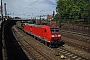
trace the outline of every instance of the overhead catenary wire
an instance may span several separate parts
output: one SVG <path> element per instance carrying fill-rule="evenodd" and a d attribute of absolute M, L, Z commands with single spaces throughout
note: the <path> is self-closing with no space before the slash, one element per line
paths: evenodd
<path fill-rule="evenodd" d="M 31 6 L 40 0 L 36 0 L 36 1 L 32 3 L 23 9 L 30 7 L 28 6 Z M 10 5 L 8 5 L 8 6 L 17 10 L 20 10 L 20 8 L 17 8 Z"/>
<path fill-rule="evenodd" d="M 26 7 L 27 9 L 30 5 L 31 6 L 40 0 L 36 0 L 36 1 Z"/>
<path fill-rule="evenodd" d="M 37 13 L 33 12 L 27 10 L 30 10 L 30 6 L 33 7 L 31 6 L 35 4 L 36 6 L 36 2 L 37 4 L 39 0 L 37 0 L 35 1 L 30 4 L 30 3 L 26 6 L 21 9 L 13 6 L 12 5 L 8 6 L 12 8 L 11 11 L 12 9 L 11 14 L 12 15 L 17 15 L 13 12 L 12 13 L 13 10 L 20 13 L 16 14 L 19 15 L 29 16 L 32 16 L 32 13 L 34 13 L 33 17 L 34 16 L 38 15 L 37 12 L 42 12 L 40 11 L 35 12 Z M 38 14 L 43 14 L 44 13 L 44 15 L 48 13 L 46 12 L 43 12 Z M 7 8 L 7 11 L 9 11 L 9 14 L 10 12 Z M 43 11 L 43 10 L 42 9 L 42 11 Z M 48 11 L 49 11 L 49 10 L 48 9 Z"/>
<path fill-rule="evenodd" d="M 10 5 L 10 6 L 8 5 L 8 7 L 10 7 L 13 8 L 15 11 L 21 11 L 20 9 L 17 8 Z M 26 7 L 24 9 L 29 7 L 29 6 L 31 6 L 37 2 L 38 2 L 39 0 L 34 1 L 33 3 L 32 3 Z M 8 11 L 8 9 L 7 10 Z M 22 9 L 23 10 L 23 9 Z M 22 12 L 23 12 L 23 11 Z"/>

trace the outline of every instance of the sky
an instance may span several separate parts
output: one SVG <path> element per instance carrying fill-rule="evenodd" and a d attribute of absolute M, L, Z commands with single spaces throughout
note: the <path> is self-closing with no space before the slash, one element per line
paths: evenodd
<path fill-rule="evenodd" d="M 34 17 L 38 18 L 38 16 L 43 15 L 52 14 L 54 10 L 55 12 L 56 10 L 55 11 L 56 7 L 56 2 L 59 0 L 3 0 L 3 10 L 4 10 L 4 3 L 6 3 L 7 14 L 10 14 L 8 15 L 13 17 L 17 16 L 23 18 L 32 18 L 30 17 L 34 18 L 36 18 Z M 5 14 L 4 11 L 3 11 L 3 14 Z M 0 0 L 0 1 L 1 1 L 2 0 Z M 1 4 L 0 3 L 0 5 L 1 5 Z"/>

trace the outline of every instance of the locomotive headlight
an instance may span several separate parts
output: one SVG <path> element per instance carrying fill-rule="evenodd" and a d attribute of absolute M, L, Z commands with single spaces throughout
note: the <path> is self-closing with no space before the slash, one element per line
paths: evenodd
<path fill-rule="evenodd" d="M 61 35 L 58 35 L 58 37 L 61 37 Z"/>
<path fill-rule="evenodd" d="M 51 37 L 56 37 L 53 35 L 51 35 Z"/>

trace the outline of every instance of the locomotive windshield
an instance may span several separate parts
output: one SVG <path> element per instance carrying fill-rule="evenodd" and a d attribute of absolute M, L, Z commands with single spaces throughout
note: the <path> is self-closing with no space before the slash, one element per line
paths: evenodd
<path fill-rule="evenodd" d="M 50 28 L 50 29 L 52 33 L 55 32 L 59 32 L 59 28 Z"/>

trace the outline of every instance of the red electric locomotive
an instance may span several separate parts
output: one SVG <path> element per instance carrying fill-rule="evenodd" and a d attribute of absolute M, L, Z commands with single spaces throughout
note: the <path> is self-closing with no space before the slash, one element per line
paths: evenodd
<path fill-rule="evenodd" d="M 24 31 L 32 35 L 37 38 L 38 38 L 47 45 L 49 46 L 56 45 L 54 46 L 59 46 L 60 45 L 61 46 L 65 44 L 63 43 L 65 42 L 61 41 L 61 35 L 60 31 L 59 26 L 54 26 L 56 25 L 52 26 L 42 25 L 28 24 L 26 24 L 28 23 L 24 24 Z"/>

